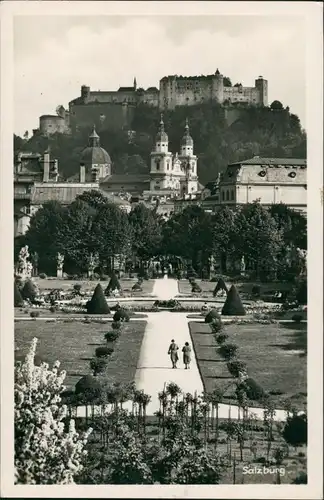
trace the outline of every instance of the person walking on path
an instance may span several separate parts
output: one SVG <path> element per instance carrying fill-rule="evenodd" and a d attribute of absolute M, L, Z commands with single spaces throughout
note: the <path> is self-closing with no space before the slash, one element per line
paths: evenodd
<path fill-rule="evenodd" d="M 178 346 L 175 342 L 173 338 L 172 340 L 168 350 L 168 355 L 170 355 L 170 357 L 172 364 L 172 368 L 177 368 L 177 363 L 179 358 L 178 355 L 178 351 L 179 347 Z"/>
<path fill-rule="evenodd" d="M 190 368 L 191 356 L 191 348 L 188 342 L 187 341 L 182 349 L 183 355 L 183 362 L 185 366 L 185 369 L 189 369 Z"/>

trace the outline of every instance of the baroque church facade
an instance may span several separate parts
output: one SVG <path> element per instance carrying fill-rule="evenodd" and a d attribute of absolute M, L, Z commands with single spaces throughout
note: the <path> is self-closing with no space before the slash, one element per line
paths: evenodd
<path fill-rule="evenodd" d="M 188 120 L 186 120 L 185 131 L 180 146 L 180 154 L 169 152 L 169 139 L 164 127 L 163 115 L 161 115 L 160 127 L 156 137 L 154 150 L 151 153 L 150 184 L 150 192 L 157 195 L 161 192 L 167 192 L 176 196 L 183 196 L 198 191 L 197 157 L 194 153 L 194 143 L 190 134 Z"/>

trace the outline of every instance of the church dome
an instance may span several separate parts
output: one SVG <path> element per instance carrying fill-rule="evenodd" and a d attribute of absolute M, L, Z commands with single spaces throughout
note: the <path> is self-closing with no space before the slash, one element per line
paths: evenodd
<path fill-rule="evenodd" d="M 100 139 L 94 127 L 92 133 L 89 137 L 89 145 L 82 151 L 81 156 L 81 162 L 85 164 L 111 164 L 111 160 L 109 155 L 107 151 L 100 146 Z"/>
<path fill-rule="evenodd" d="M 87 163 L 94 164 L 109 164 L 111 163 L 111 159 L 107 151 L 99 146 L 93 146 L 95 147 L 88 146 L 82 151 L 81 156 L 81 162 L 87 164 Z"/>
<path fill-rule="evenodd" d="M 188 118 L 186 121 L 185 129 L 185 133 L 181 141 L 181 146 L 189 146 L 193 147 L 193 140 L 191 136 L 190 137 L 189 129 Z"/>

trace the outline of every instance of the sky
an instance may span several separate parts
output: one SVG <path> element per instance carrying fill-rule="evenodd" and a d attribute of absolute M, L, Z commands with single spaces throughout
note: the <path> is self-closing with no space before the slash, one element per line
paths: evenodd
<path fill-rule="evenodd" d="M 260 75 L 268 80 L 269 102 L 278 99 L 301 119 L 302 126 L 305 127 L 305 91 L 306 81 L 305 58 L 306 30 L 303 18 L 299 16 L 224 16 L 80 16 L 26 15 L 14 17 L 14 132 L 22 136 L 27 129 L 30 133 L 39 126 L 39 115 L 54 114 L 58 104 L 68 108 L 68 102 L 80 95 L 80 87 L 84 84 L 90 86 L 92 90 L 117 90 L 119 86 L 131 86 L 136 75 L 138 87 L 159 86 L 159 81 L 164 75 L 177 74 L 187 76 L 214 73 L 218 67 L 223 75 L 230 77 L 233 84 L 240 82 L 246 86 L 254 86 L 255 79 Z"/>

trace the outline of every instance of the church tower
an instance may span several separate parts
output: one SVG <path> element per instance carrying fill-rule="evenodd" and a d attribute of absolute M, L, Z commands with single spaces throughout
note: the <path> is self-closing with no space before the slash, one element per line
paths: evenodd
<path fill-rule="evenodd" d="M 181 154 L 179 158 L 181 162 L 183 176 L 181 180 L 181 194 L 183 195 L 192 193 L 199 190 L 198 189 L 197 162 L 197 158 L 194 154 L 193 148 L 194 146 L 193 140 L 190 134 L 189 127 L 188 119 L 186 119 L 185 130 L 184 136 L 181 141 Z"/>
<path fill-rule="evenodd" d="M 151 153 L 150 185 L 150 191 L 159 191 L 163 189 L 175 189 L 172 172 L 172 153 L 168 149 L 169 143 L 167 134 L 165 131 L 164 126 L 163 115 L 161 114 L 160 126 L 155 141 L 154 149 Z"/>
<path fill-rule="evenodd" d="M 101 180 L 110 175 L 111 175 L 111 168 L 112 164 L 111 159 L 109 155 L 106 150 L 100 147 L 100 139 L 96 131 L 94 126 L 91 134 L 89 137 L 89 142 L 88 146 L 83 150 L 81 154 L 80 165 L 82 173 L 82 182 L 88 182 L 94 180 L 94 179 Z"/>

